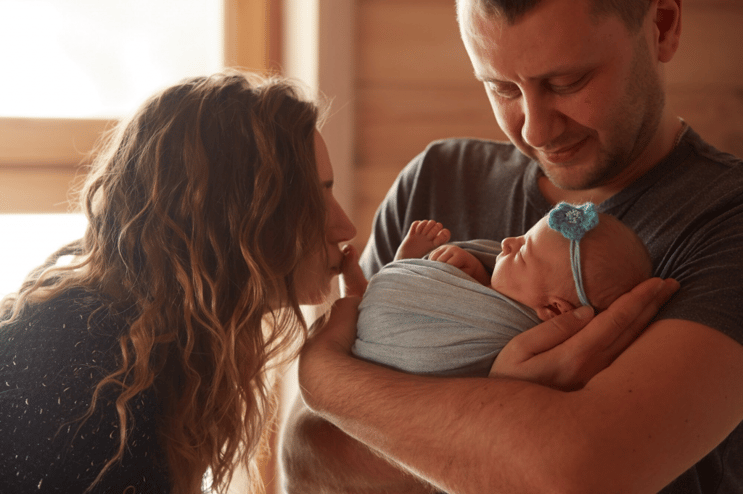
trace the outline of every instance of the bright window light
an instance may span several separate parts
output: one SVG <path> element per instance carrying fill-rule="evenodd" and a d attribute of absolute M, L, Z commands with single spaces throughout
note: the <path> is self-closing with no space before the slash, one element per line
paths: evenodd
<path fill-rule="evenodd" d="M 0 117 L 115 118 L 129 114 L 152 93 L 185 77 L 206 74 L 219 70 L 223 64 L 223 0 L 0 0 L 0 66 L 4 70 L 0 82 Z"/>
<path fill-rule="evenodd" d="M 0 242 L 0 299 L 9 293 L 17 291 L 27 274 L 33 269 L 41 265 L 49 255 L 65 244 L 82 237 L 88 222 L 83 214 L 1 214 L 0 219 L 0 229 L 3 233 L 4 242 Z"/>

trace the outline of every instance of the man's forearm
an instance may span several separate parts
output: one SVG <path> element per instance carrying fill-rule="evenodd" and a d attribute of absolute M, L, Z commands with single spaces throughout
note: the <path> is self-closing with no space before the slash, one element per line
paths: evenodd
<path fill-rule="evenodd" d="M 307 409 L 300 398 L 296 401 L 283 432 L 281 450 L 281 460 L 285 491 L 289 494 L 311 492 L 334 493 L 380 494 L 393 493 L 429 494 L 435 492 L 431 486 L 397 467 L 369 448 L 346 434 L 335 426 Z"/>
<path fill-rule="evenodd" d="M 350 389 L 336 381 L 336 398 L 323 396 L 311 403 L 320 408 L 323 414 L 355 437 L 396 458 L 410 470 L 417 473 L 440 489 L 449 492 L 489 492 L 494 484 L 490 476 L 500 467 L 490 459 L 491 449 L 498 446 L 490 444 L 492 421 L 476 384 L 483 386 L 493 382 L 484 379 L 451 380 L 447 379 L 435 380 L 394 373 L 350 358 L 346 363 L 337 363 L 338 374 L 349 377 Z M 356 402 L 355 386 L 350 382 L 365 382 L 373 386 L 363 392 L 365 403 L 347 407 L 342 404 Z M 418 415 L 422 420 L 410 420 L 411 415 Z M 527 492 L 522 485 L 514 491 Z M 482 427 L 489 429 L 483 434 Z M 354 368 L 359 363 L 363 368 Z"/>
<path fill-rule="evenodd" d="M 321 359 L 300 360 L 300 376 L 306 387 L 308 404 L 354 437 L 389 456 L 444 491 L 461 493 L 502 492 L 657 492 L 724 439 L 740 421 L 743 407 L 741 376 L 743 370 L 741 346 L 714 330 L 685 322 L 667 321 L 648 331 L 609 368 L 598 375 L 582 391 L 564 392 L 525 382 L 506 379 L 437 379 L 401 374 L 348 357 L 342 353 L 324 352 Z"/>

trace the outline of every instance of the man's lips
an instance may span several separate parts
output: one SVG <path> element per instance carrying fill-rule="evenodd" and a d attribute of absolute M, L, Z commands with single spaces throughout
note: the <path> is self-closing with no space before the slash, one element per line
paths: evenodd
<path fill-rule="evenodd" d="M 581 150 L 588 139 L 588 136 L 580 141 L 567 147 L 564 147 L 556 151 L 550 152 L 541 151 L 541 154 L 545 157 L 546 161 L 553 163 L 563 163 L 570 160 Z"/>

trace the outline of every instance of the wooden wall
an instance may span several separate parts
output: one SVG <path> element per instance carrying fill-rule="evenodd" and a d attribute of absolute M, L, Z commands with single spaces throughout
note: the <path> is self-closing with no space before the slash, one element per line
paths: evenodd
<path fill-rule="evenodd" d="M 454 0 L 357 0 L 356 77 L 356 168 L 354 216 L 359 232 L 355 244 L 364 245 L 368 237 L 374 212 L 400 169 L 432 140 L 452 136 L 470 136 L 499 139 L 505 139 L 494 119 L 482 86 L 474 80 L 468 58 L 460 40 L 454 12 Z M 683 0 L 682 26 L 683 32 L 680 50 L 667 68 L 668 103 L 703 136 L 711 143 L 721 149 L 743 157 L 743 34 L 739 31 L 743 21 L 743 0 Z"/>

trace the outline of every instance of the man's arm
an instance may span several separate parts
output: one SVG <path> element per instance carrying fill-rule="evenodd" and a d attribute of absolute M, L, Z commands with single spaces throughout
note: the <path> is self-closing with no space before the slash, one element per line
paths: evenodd
<path fill-rule="evenodd" d="M 509 492 L 657 492 L 709 452 L 730 433 L 743 418 L 743 346 L 719 332 L 699 324 L 677 320 L 662 320 L 651 325 L 642 336 L 581 390 L 569 392 L 510 378 L 437 379 L 402 374 L 349 357 L 346 345 L 354 330 L 335 326 L 353 326 L 354 311 L 345 306 L 351 317 L 341 315 L 326 328 L 334 336 L 321 335 L 309 343 L 300 360 L 300 381 L 306 402 L 349 434 L 390 457 L 443 490 L 460 493 Z M 611 320 L 619 314 L 610 308 L 577 334 L 588 334 L 598 325 L 622 322 Z"/>
<path fill-rule="evenodd" d="M 284 427 L 282 443 L 281 461 L 285 492 L 289 494 L 322 493 L 386 494 L 391 493 L 430 494 L 436 492 L 433 487 L 394 465 L 370 448 L 352 438 L 332 424 L 311 411 L 304 405 L 302 398 L 298 397 Z"/>
<path fill-rule="evenodd" d="M 436 492 L 431 486 L 398 467 L 370 448 L 352 438 L 332 424 L 308 409 L 300 396 L 298 396 L 283 427 L 280 459 L 283 476 L 283 487 L 287 494 L 326 493 L 384 494 L 391 493 L 428 494 Z M 358 264 L 358 252 L 351 245 L 343 247 L 344 257 L 341 279 L 341 292 L 347 296 L 361 297 L 365 291 L 367 283 Z"/>

